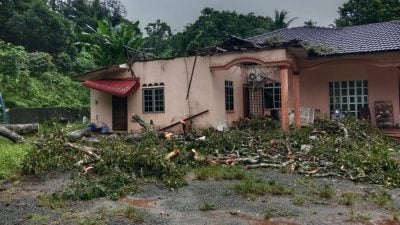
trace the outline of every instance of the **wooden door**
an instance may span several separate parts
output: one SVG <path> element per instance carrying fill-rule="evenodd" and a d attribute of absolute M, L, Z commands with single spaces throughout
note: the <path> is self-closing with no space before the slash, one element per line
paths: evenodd
<path fill-rule="evenodd" d="M 112 121 L 113 131 L 127 131 L 128 120 L 127 111 L 127 97 L 123 98 L 115 96 L 113 96 L 112 101 Z"/>

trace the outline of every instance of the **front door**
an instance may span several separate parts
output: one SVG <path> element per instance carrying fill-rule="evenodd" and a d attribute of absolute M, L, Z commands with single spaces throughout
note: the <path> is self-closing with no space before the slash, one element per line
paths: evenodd
<path fill-rule="evenodd" d="M 113 131 L 127 131 L 128 120 L 127 115 L 127 99 L 126 97 L 122 98 L 121 97 L 113 96 L 112 101 L 112 121 Z"/>

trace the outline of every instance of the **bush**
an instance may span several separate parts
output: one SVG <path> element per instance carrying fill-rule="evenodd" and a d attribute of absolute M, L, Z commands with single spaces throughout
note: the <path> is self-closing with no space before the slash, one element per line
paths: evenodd
<path fill-rule="evenodd" d="M 30 148 L 32 148 L 28 145 L 24 144 L 15 144 L 6 139 L 0 136 L 0 179 L 8 178 L 13 176 L 18 173 L 22 163 L 24 157 L 27 153 Z"/>

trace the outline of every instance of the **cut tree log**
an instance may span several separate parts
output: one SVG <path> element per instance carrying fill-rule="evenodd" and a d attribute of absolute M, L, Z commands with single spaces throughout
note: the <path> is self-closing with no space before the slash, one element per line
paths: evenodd
<path fill-rule="evenodd" d="M 91 135 L 91 134 L 90 130 L 85 128 L 85 129 L 76 130 L 71 132 L 67 133 L 67 135 L 66 135 L 70 141 L 77 141 L 77 140 L 82 138 L 83 137 L 90 137 Z"/>
<path fill-rule="evenodd" d="M 0 136 L 2 136 L 10 140 L 15 143 L 23 143 L 25 141 L 23 137 L 11 130 L 3 126 L 0 126 Z"/>
<path fill-rule="evenodd" d="M 100 159 L 100 156 L 94 152 L 99 152 L 99 149 L 91 147 L 84 146 L 80 145 L 78 145 L 71 143 L 65 143 L 64 146 L 74 150 L 79 151 L 98 160 Z"/>
<path fill-rule="evenodd" d="M 35 124 L 8 124 L 2 125 L 6 128 L 13 131 L 18 134 L 21 135 L 30 134 L 34 134 L 39 132 L 39 124 L 37 123 L 33 123 Z"/>
<path fill-rule="evenodd" d="M 131 118 L 133 122 L 136 122 L 142 127 L 146 130 L 148 131 L 155 132 L 154 128 L 148 123 L 143 120 L 140 116 L 134 113 Z"/>

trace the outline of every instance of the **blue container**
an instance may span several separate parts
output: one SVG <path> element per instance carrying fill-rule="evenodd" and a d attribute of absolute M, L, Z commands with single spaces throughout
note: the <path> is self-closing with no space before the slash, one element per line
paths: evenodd
<path fill-rule="evenodd" d="M 96 125 L 92 123 L 87 126 L 90 130 L 92 132 L 96 132 Z"/>

